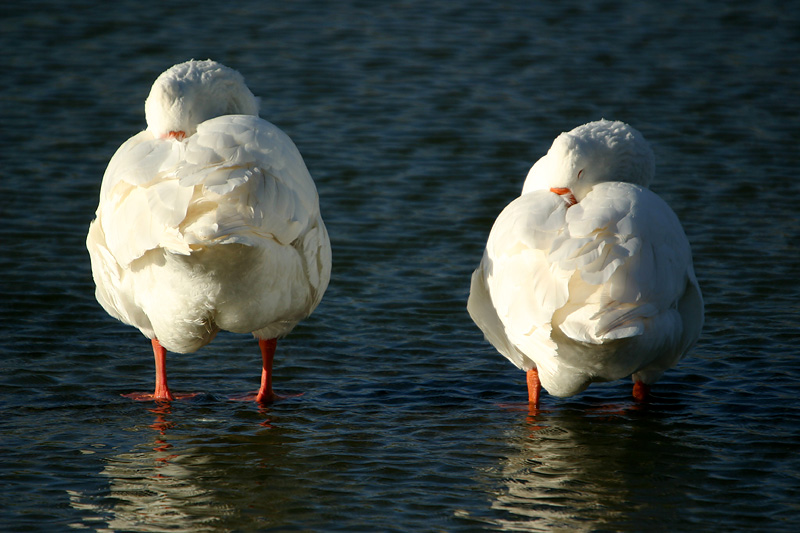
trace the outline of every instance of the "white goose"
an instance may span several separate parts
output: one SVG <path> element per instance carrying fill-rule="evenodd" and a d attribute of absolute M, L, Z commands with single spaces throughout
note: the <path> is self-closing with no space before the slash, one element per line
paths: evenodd
<path fill-rule="evenodd" d="M 287 334 L 318 306 L 330 280 L 331 254 L 329 238 L 319 210 L 317 190 L 301 156 L 291 139 L 274 125 L 258 117 L 258 102 L 239 73 L 211 60 L 186 62 L 172 67 L 157 78 L 145 103 L 147 129 L 127 140 L 114 154 L 103 177 L 99 205 L 87 237 L 97 300 L 110 315 L 137 328 L 151 340 L 156 362 L 156 382 L 154 394 L 136 393 L 127 396 L 139 399 L 174 400 L 166 380 L 166 351 L 191 353 L 210 342 L 219 330 L 256 335 L 262 352 L 262 378 L 259 393 L 246 397 L 265 403 L 277 399 L 272 389 L 272 362 L 277 339 Z"/>
<path fill-rule="evenodd" d="M 647 188 L 654 175 L 654 154 L 640 132 L 624 123 L 603 120 L 583 125 L 557 137 L 547 154 L 534 164 L 525 181 L 522 194 L 502 211 L 491 230 L 481 263 L 473 274 L 467 310 L 492 345 L 527 375 L 530 405 L 537 406 L 541 385 L 552 395 L 566 397 L 583 391 L 590 383 L 632 376 L 634 399 L 645 400 L 651 385 L 680 360 L 699 337 L 704 318 L 703 301 L 693 269 L 690 246 L 676 215 L 663 200 Z"/>

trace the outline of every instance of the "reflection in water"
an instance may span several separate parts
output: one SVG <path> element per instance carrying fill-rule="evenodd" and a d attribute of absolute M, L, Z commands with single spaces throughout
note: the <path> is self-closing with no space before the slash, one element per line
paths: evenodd
<path fill-rule="evenodd" d="M 194 470 L 199 461 L 173 451 L 173 445 L 167 441 L 167 432 L 176 425 L 168 419 L 172 409 L 168 403 L 159 403 L 151 412 L 155 414 L 155 420 L 148 427 L 156 431 L 156 436 L 151 442 L 141 446 L 142 450 L 118 455 L 109 459 L 106 466 L 100 474 L 109 478 L 109 496 L 101 503 L 95 502 L 79 491 L 68 491 L 72 507 L 91 514 L 83 517 L 85 527 L 102 520 L 105 524 L 96 530 L 137 531 L 190 531 L 194 532 L 215 530 L 220 518 L 232 512 L 232 507 L 219 504 L 211 490 L 199 487 L 196 483 Z"/>
<path fill-rule="evenodd" d="M 502 518 L 491 520 L 505 531 L 587 531 L 601 529 L 615 529 L 614 524 L 630 524 L 638 516 L 652 516 L 655 509 L 664 519 L 670 515 L 670 509 L 681 509 L 688 498 L 679 487 L 674 486 L 668 472 L 685 464 L 691 452 L 674 441 L 661 436 L 653 442 L 653 430 L 641 427 L 650 424 L 645 417 L 637 419 L 634 405 L 630 410 L 611 408 L 588 413 L 583 409 L 552 412 L 538 411 L 530 414 L 525 425 L 513 431 L 510 444 L 517 452 L 508 457 L 501 469 L 503 489 L 492 503 L 492 510 L 501 511 Z"/>

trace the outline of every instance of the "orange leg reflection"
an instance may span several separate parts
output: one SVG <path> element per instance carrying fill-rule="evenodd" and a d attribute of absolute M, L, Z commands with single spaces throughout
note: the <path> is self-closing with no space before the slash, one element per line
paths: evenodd
<path fill-rule="evenodd" d="M 156 438 L 154 442 L 155 445 L 153 450 L 157 452 L 165 452 L 173 446 L 164 439 L 166 431 L 174 427 L 175 423 L 168 420 L 167 416 L 171 414 L 171 407 L 169 402 L 157 402 L 157 407 L 148 410 L 156 415 L 156 420 L 148 426 L 159 433 L 160 437 Z M 156 457 L 155 460 L 162 463 L 166 463 L 170 460 L 178 456 L 171 453 L 171 455 Z"/>

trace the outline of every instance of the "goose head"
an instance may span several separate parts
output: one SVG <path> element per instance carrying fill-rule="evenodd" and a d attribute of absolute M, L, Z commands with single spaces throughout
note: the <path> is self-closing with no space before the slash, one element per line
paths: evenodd
<path fill-rule="evenodd" d="M 199 61 L 191 60 L 174 66 L 163 73 L 156 79 L 145 102 L 145 111 L 148 131 L 158 138 L 172 138 L 181 140 L 194 134 L 199 124 L 205 121 L 219 116 L 235 114 L 258 115 L 258 100 L 247 87 L 241 74 L 234 70 L 212 60 Z"/>
<path fill-rule="evenodd" d="M 640 132 L 625 123 L 617 121 L 600 120 L 588 123 L 561 134 L 555 139 L 547 154 L 537 161 L 530 170 L 524 184 L 522 194 L 536 190 L 549 190 L 565 197 L 570 205 L 579 202 L 596 184 L 609 181 L 619 181 L 648 186 L 654 177 L 654 155 L 648 143 Z"/>

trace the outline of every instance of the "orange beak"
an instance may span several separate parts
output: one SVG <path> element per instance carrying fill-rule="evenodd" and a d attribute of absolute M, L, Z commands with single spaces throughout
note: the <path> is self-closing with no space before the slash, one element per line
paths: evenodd
<path fill-rule="evenodd" d="M 182 141 L 185 137 L 186 135 L 184 131 L 169 131 L 166 136 L 166 138 L 175 139 L 179 141 Z"/>
<path fill-rule="evenodd" d="M 569 188 L 557 188 L 555 187 L 550 189 L 550 191 L 559 195 L 563 197 L 567 202 L 569 207 L 578 203 L 572 192 Z"/>

